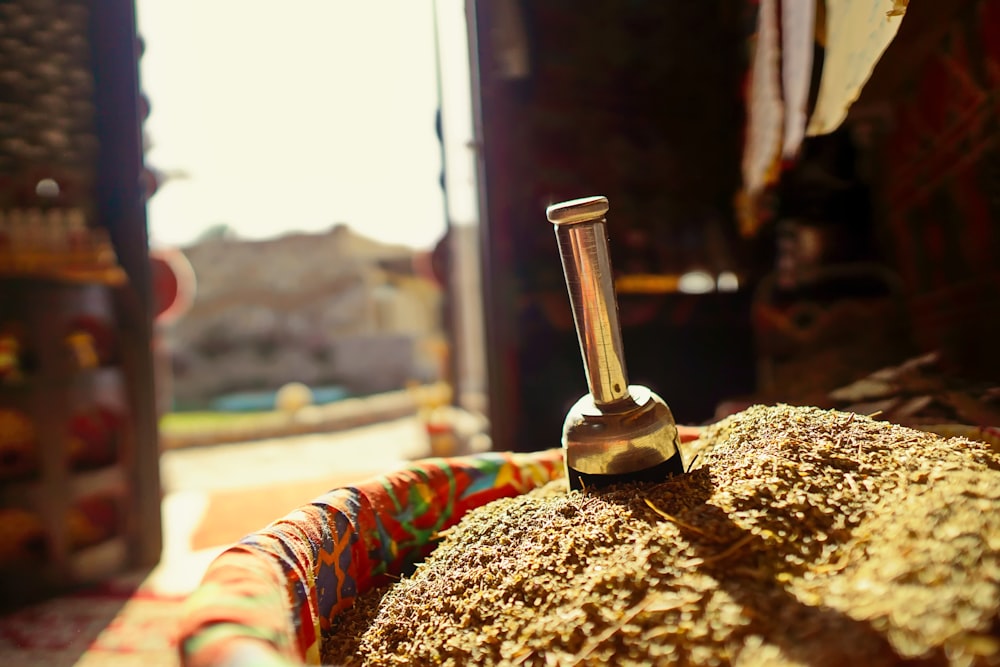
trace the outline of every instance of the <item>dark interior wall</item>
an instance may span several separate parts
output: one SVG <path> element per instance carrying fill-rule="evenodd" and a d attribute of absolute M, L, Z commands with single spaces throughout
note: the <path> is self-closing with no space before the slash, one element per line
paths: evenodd
<path fill-rule="evenodd" d="M 738 185 L 743 122 L 742 88 L 748 31 L 753 23 L 747 3 L 734 1 L 666 2 L 651 0 L 614 0 L 510 2 L 479 0 L 474 9 L 481 147 L 481 189 L 484 201 L 486 293 L 494 438 L 499 448 L 530 449 L 557 445 L 564 412 L 587 389 L 552 230 L 543 213 L 549 203 L 601 193 L 610 199 L 609 230 L 612 261 L 617 273 L 676 273 L 697 268 L 714 270 L 739 269 L 742 263 L 731 206 Z M 747 292 L 694 297 L 670 294 L 621 296 L 620 303 L 630 380 L 648 384 L 663 394 L 680 421 L 693 422 L 709 418 L 718 400 L 753 388 Z M 513 75 L 504 64 L 511 45 L 523 45 L 528 69 Z"/>

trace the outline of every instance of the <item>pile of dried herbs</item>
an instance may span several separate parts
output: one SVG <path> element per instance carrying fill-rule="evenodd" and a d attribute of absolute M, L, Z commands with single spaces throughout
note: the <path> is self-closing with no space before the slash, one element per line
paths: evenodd
<path fill-rule="evenodd" d="M 595 665 L 616 664 L 777 665 L 1000 664 L 1000 459 L 982 444 L 936 436 L 842 412 L 782 406 L 752 408 L 708 428 L 698 469 L 662 484 L 569 494 L 557 483 L 535 493 L 495 502 L 465 516 L 413 576 L 360 599 L 325 640 L 324 656 L 328 664 L 395 665 L 404 664 Z"/>

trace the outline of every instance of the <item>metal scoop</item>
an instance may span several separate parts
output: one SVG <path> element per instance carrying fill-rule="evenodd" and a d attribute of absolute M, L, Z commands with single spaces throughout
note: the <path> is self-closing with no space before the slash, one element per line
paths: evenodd
<path fill-rule="evenodd" d="M 639 481 L 662 481 L 669 476 L 683 472 L 679 435 L 672 413 L 664 401 L 647 387 L 628 384 L 617 305 L 607 242 L 605 215 L 609 209 L 608 198 L 597 196 L 555 204 L 547 208 L 547 217 L 554 227 L 582 354 L 589 391 L 570 410 L 565 419 L 562 437 L 570 489 L 578 489 Z"/>

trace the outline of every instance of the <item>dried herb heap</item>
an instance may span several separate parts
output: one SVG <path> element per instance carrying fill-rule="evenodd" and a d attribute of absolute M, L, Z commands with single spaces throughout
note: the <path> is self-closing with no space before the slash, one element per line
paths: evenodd
<path fill-rule="evenodd" d="M 468 514 L 412 577 L 362 598 L 326 640 L 325 656 L 329 664 L 397 665 L 401 664 L 602 665 L 606 664 L 789 665 L 983 664 L 1000 665 L 1000 460 L 982 444 L 940 437 L 842 412 L 782 406 L 752 408 L 709 428 L 699 469 L 659 485 L 622 488 L 600 493 L 566 493 L 553 484 L 537 493 L 499 501 Z"/>

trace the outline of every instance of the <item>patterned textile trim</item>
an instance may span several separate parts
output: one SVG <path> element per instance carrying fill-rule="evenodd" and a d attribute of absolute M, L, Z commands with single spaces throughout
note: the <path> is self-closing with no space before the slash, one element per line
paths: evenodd
<path fill-rule="evenodd" d="M 391 575 L 403 574 L 430 551 L 437 533 L 455 524 L 469 510 L 500 498 L 522 494 L 565 474 L 561 449 L 526 454 L 500 453 L 418 461 L 398 471 L 352 487 L 335 489 L 251 535 L 221 554 L 210 567 L 198 589 L 187 600 L 179 634 L 180 663 L 186 667 L 217 667 L 234 663 L 237 655 L 249 647 L 267 652 L 267 664 L 284 665 L 319 664 L 322 637 L 336 615 L 351 605 L 357 596 Z"/>

